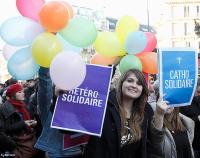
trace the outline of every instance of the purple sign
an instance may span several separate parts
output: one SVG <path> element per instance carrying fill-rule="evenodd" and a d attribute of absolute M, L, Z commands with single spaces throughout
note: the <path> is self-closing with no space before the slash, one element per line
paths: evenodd
<path fill-rule="evenodd" d="M 99 66 L 95 65 L 87 65 L 87 71 L 85 79 L 82 84 L 78 87 L 74 89 L 59 96 L 57 100 L 51 124 L 51 127 L 66 130 L 84 133 L 92 135 L 101 136 L 106 107 L 107 102 L 112 71 L 112 67 Z"/>

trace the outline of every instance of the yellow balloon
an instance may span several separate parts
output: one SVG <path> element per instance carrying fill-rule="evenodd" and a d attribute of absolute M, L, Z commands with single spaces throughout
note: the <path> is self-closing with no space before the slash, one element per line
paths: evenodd
<path fill-rule="evenodd" d="M 116 34 L 112 32 L 99 32 L 97 38 L 94 43 L 93 45 L 96 51 L 103 56 L 112 57 L 121 56 L 125 55 L 125 51 L 122 50 L 124 50 L 123 47 L 120 42 Z"/>
<path fill-rule="evenodd" d="M 122 44 L 123 43 L 124 45 L 126 38 L 130 32 L 134 32 L 138 30 L 139 28 L 139 24 L 135 18 L 131 16 L 125 16 L 121 17 L 118 21 L 116 25 L 116 33 L 119 38 Z"/>
<path fill-rule="evenodd" d="M 56 55 L 62 50 L 62 46 L 59 40 L 54 34 L 50 33 L 43 33 L 36 37 L 32 44 L 32 55 L 36 62 L 38 64 L 43 67 L 47 67 L 46 68 L 50 67 L 51 62 Z"/>

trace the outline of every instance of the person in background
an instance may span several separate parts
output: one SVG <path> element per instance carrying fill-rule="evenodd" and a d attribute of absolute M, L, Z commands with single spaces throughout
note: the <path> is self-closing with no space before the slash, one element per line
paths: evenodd
<path fill-rule="evenodd" d="M 24 101 L 28 106 L 30 99 L 30 97 L 35 91 L 37 83 L 37 81 L 33 79 L 29 79 L 31 80 L 27 80 L 26 84 L 26 88 L 24 90 L 25 95 L 25 99 Z"/>
<path fill-rule="evenodd" d="M 53 108 L 54 104 L 52 104 L 52 100 L 56 100 L 56 96 L 55 95 L 53 99 L 53 84 L 50 77 L 49 70 L 48 68 L 40 67 L 39 72 L 38 95 L 37 93 L 38 99 L 38 104 L 40 112 L 40 117 L 43 127 L 41 135 L 38 139 L 36 145 L 35 143 L 35 147 L 43 151 L 47 152 L 48 157 L 51 158 L 81 158 L 82 151 L 80 146 L 76 146 L 66 150 L 63 150 L 63 141 L 64 135 L 62 131 L 58 129 L 52 128 L 51 127 L 51 122 L 53 114 Z"/>
<path fill-rule="evenodd" d="M 5 87 L 6 86 L 2 83 L 0 83 L 0 95 L 2 95 Z"/>
<path fill-rule="evenodd" d="M 131 69 L 119 77 L 118 88 L 114 89 L 110 92 L 104 121 L 102 133 L 101 137 L 90 136 L 90 138 L 85 150 L 83 158 L 135 158 L 146 158 L 148 155 L 148 143 L 149 145 L 148 137 L 151 120 L 153 113 L 153 111 L 150 106 L 147 102 L 148 96 L 148 88 L 143 73 L 136 69 Z"/>
<path fill-rule="evenodd" d="M 163 101 L 163 99 L 161 95 L 158 100 L 155 113 L 152 121 L 151 128 L 151 140 L 152 154 L 151 158 L 155 158 L 159 157 L 166 158 L 194 158 L 194 154 L 192 146 L 192 143 L 194 135 L 194 122 L 189 118 L 179 113 L 179 108 L 177 107 L 174 108 L 167 105 L 167 101 Z"/>
<path fill-rule="evenodd" d="M 4 84 L 0 83 L 0 104 L 4 103 L 3 102 L 3 98 L 2 97 L 4 89 Z"/>
<path fill-rule="evenodd" d="M 16 84 L 17 82 L 17 80 L 13 78 L 8 79 L 5 83 L 5 87 L 7 87 L 13 84 Z"/>
<path fill-rule="evenodd" d="M 150 74 L 149 77 L 149 81 L 148 79 L 149 84 L 148 82 L 149 95 L 151 96 L 154 92 L 154 87 L 153 89 L 154 83 L 154 79 Z"/>
<path fill-rule="evenodd" d="M 9 143 L 11 148 L 7 148 L 7 149 L 4 147 L 5 152 L 9 151 L 13 153 L 16 157 L 23 158 L 32 158 L 36 156 L 37 155 L 37 151 L 34 147 L 34 142 L 35 144 L 36 139 L 34 131 L 34 125 L 35 127 L 37 123 L 35 120 L 31 120 L 25 104 L 23 101 L 24 99 L 24 95 L 23 88 L 20 84 L 16 83 L 9 86 L 6 91 L 7 101 L 1 106 L 0 107 L 0 124 L 1 138 L 5 140 Z M 14 151 L 10 151 L 11 149 Z"/>
<path fill-rule="evenodd" d="M 154 112 L 155 112 L 156 108 L 156 103 L 158 99 L 159 91 L 159 82 L 157 79 L 154 83 L 153 87 L 153 91 L 154 91 L 148 98 L 148 102 L 151 106 Z"/>
<path fill-rule="evenodd" d="M 181 113 L 192 119 L 195 123 L 194 138 L 193 143 L 193 147 L 195 155 L 195 158 L 200 158 L 200 80 L 198 80 L 197 86 L 194 97 L 193 98 L 192 102 L 190 106 L 181 107 L 180 110 Z"/>

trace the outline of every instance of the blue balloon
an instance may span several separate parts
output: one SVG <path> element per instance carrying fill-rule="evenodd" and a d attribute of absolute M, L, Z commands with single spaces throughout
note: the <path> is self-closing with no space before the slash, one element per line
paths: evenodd
<path fill-rule="evenodd" d="M 125 44 L 125 49 L 128 54 L 136 54 L 141 52 L 146 47 L 147 43 L 147 39 L 145 33 L 141 31 L 137 31 L 129 33 L 126 39 Z"/>
<path fill-rule="evenodd" d="M 44 32 L 44 28 L 38 23 L 33 20 L 30 19 L 25 17 L 15 17 L 8 19 L 1 25 L 0 30 L 0 34 L 2 39 L 7 43 L 11 45 L 17 46 L 21 46 L 30 45 L 37 35 L 42 34 L 40 33 Z"/>
<path fill-rule="evenodd" d="M 31 47 L 24 47 L 26 48 L 22 48 L 16 51 L 13 56 L 9 59 L 7 66 L 8 71 L 12 77 L 18 80 L 26 80 L 34 78 L 34 77 L 37 73 L 39 69 L 39 65 L 37 65 L 32 57 Z"/>
<path fill-rule="evenodd" d="M 69 50 L 77 53 L 81 53 L 82 49 L 83 48 L 77 47 L 72 45 L 64 39 L 61 35 L 58 34 L 56 35 L 59 40 L 61 43 L 63 47 L 63 50 L 67 50 L 65 51 Z"/>

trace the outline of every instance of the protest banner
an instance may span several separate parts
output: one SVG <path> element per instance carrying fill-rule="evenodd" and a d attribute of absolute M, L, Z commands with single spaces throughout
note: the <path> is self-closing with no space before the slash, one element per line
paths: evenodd
<path fill-rule="evenodd" d="M 87 65 L 86 77 L 82 84 L 78 87 L 59 96 L 57 100 L 52 120 L 51 127 L 66 130 L 83 133 L 92 135 L 101 136 L 102 129 L 106 108 L 112 71 L 112 67 L 101 66 L 93 65 Z"/>
<path fill-rule="evenodd" d="M 194 49 L 190 48 L 165 48 L 159 50 L 159 76 L 160 90 L 160 94 L 164 96 L 164 100 L 168 101 L 168 104 L 173 107 L 189 105 L 191 104 L 196 87 L 198 76 L 198 60 L 197 53 Z"/>

